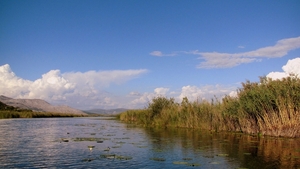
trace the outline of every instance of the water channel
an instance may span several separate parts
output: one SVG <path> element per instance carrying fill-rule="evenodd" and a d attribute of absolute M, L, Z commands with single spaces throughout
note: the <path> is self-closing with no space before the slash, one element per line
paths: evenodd
<path fill-rule="evenodd" d="M 268 168 L 273 169 L 280 168 L 289 169 L 287 168 L 300 169 L 300 139 L 265 137 L 252 136 L 239 133 L 215 133 L 190 129 L 165 129 L 147 128 L 123 123 L 117 120 L 104 118 L 41 118 L 37 119 L 4 119 L 0 120 L 0 168 L 128 168 L 193 168 L 214 169 L 241 168 L 258 169 Z"/>

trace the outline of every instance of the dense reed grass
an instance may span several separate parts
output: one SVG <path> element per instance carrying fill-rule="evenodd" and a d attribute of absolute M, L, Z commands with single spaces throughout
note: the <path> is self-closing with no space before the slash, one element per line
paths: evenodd
<path fill-rule="evenodd" d="M 120 120 L 149 126 L 169 127 L 171 126 L 176 127 L 195 128 L 206 129 L 214 131 L 235 131 L 253 134 L 290 137 L 300 137 L 300 79 L 294 76 L 290 76 L 281 80 L 273 80 L 261 77 L 259 82 L 253 82 L 247 81 L 242 84 L 242 88 L 238 89 L 236 97 L 225 96 L 222 100 L 214 99 L 210 101 L 205 100 L 190 102 L 187 98 L 183 98 L 182 103 L 176 103 L 174 98 L 157 97 L 152 100 L 145 109 L 139 110 L 129 110 L 119 115 Z"/>
<path fill-rule="evenodd" d="M 0 119 L 13 118 L 42 118 L 59 117 L 84 117 L 84 115 L 71 114 L 65 113 L 46 112 L 41 112 L 23 111 L 19 111 L 21 112 L 15 111 L 9 111 L 1 110 L 0 113 Z"/>

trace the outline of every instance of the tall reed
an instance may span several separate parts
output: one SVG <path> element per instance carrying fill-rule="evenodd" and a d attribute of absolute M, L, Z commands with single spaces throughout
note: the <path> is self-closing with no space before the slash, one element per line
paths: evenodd
<path fill-rule="evenodd" d="M 174 98 L 156 97 L 149 103 L 147 108 L 140 110 L 129 110 L 120 114 L 120 120 L 137 123 L 149 126 L 174 127 L 196 128 L 205 129 L 216 131 L 236 131 L 254 134 L 291 137 L 300 137 L 300 79 L 294 76 L 285 78 L 281 80 L 272 80 L 265 77 L 261 77 L 259 82 L 253 82 L 247 81 L 242 84 L 242 88 L 238 89 L 236 97 L 225 96 L 221 101 L 214 99 L 210 101 L 205 100 L 190 102 L 187 98 L 183 98 L 181 103 L 176 103 Z"/>

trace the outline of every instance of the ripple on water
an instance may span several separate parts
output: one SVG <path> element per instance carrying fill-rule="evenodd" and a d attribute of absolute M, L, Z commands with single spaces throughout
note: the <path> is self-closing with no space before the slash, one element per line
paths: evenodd
<path fill-rule="evenodd" d="M 183 168 L 192 168 L 196 167 L 207 168 L 212 168 L 218 166 L 222 166 L 222 168 L 237 168 L 241 167 L 248 168 L 266 168 L 271 166 L 273 168 L 299 168 L 300 164 L 300 141 L 291 139 L 280 139 L 256 138 L 240 134 L 208 133 L 191 130 L 152 129 L 142 128 L 132 125 L 129 126 L 113 120 L 105 120 L 89 118 L 54 118 L 52 119 L 36 119 L 0 120 L 0 168 L 128 168 Z M 111 147 L 109 151 L 104 151 L 107 147 Z M 90 151 L 89 146 L 94 146 Z M 64 139 L 69 140 L 64 142 Z"/>

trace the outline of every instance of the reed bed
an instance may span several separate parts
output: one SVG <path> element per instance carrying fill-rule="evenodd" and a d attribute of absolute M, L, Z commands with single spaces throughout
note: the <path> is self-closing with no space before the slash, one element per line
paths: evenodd
<path fill-rule="evenodd" d="M 181 103 L 176 103 L 174 98 L 156 97 L 151 101 L 145 109 L 137 110 L 129 110 L 119 115 L 120 120 L 133 123 L 141 124 L 146 126 L 175 127 L 194 128 L 205 129 L 213 131 L 234 131 L 252 134 L 289 137 L 300 137 L 300 78 L 293 76 L 278 80 L 272 80 L 265 77 L 260 77 L 260 82 L 253 82 L 247 81 L 242 84 L 242 88 L 238 89 L 236 97 L 226 96 L 220 100 L 215 98 L 210 101 L 204 100 L 191 102 L 187 98 L 183 98 Z"/>
<path fill-rule="evenodd" d="M 84 115 L 71 114 L 65 113 L 46 112 L 41 112 L 23 111 L 19 111 L 21 112 L 15 111 L 11 111 L 1 110 L 0 113 L 0 119 L 13 118 L 42 118 L 59 117 L 84 117 Z"/>

